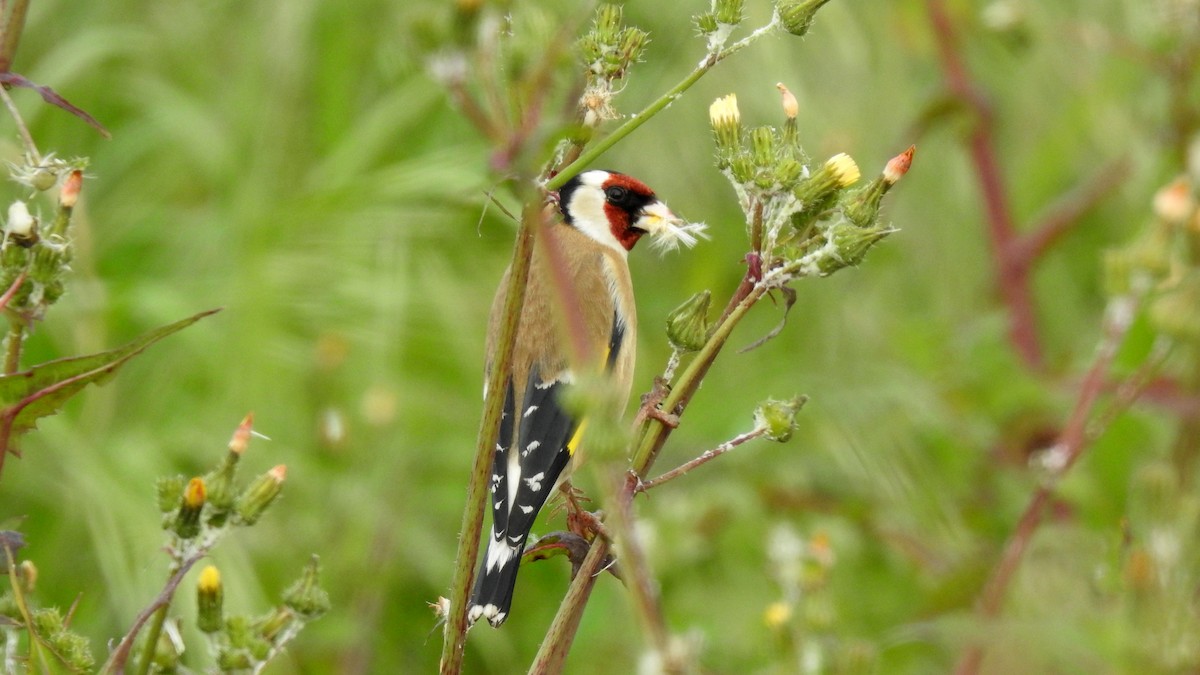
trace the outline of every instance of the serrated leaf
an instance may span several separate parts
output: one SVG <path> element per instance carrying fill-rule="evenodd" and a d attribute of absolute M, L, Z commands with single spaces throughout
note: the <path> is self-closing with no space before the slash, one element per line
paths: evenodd
<path fill-rule="evenodd" d="M 7 454 L 15 451 L 10 447 L 13 438 L 36 427 L 37 420 L 55 413 L 73 396 L 90 384 L 102 384 L 124 364 L 153 344 L 221 310 L 214 308 L 149 332 L 120 348 L 91 355 L 59 359 L 38 365 L 28 370 L 0 377 L 0 470 Z"/>

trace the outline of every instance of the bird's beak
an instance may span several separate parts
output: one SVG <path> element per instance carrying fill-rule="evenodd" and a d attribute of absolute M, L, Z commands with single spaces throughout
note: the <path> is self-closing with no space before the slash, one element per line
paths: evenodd
<path fill-rule="evenodd" d="M 651 236 L 653 243 L 664 248 L 675 248 L 681 243 L 689 247 L 697 243 L 697 236 L 705 236 L 703 232 L 705 227 L 703 223 L 690 223 L 675 215 L 663 202 L 656 200 L 641 209 L 639 216 L 633 226 L 646 232 Z"/>

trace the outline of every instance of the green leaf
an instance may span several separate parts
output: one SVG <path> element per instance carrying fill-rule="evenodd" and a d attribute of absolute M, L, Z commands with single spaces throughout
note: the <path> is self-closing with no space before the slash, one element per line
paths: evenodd
<path fill-rule="evenodd" d="M 212 309 L 149 332 L 120 348 L 91 355 L 59 359 L 38 365 L 28 370 L 0 377 L 0 470 L 7 453 L 12 452 L 11 443 L 16 436 L 35 428 L 38 419 L 56 413 L 66 401 L 90 384 L 101 384 L 121 366 L 156 342 L 221 310 Z"/>

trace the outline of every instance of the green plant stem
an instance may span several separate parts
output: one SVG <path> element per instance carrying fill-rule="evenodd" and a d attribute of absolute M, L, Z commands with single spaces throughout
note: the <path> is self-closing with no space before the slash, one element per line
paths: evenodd
<path fill-rule="evenodd" d="M 643 639 L 650 644 L 659 656 L 662 673 L 667 674 L 683 673 L 683 664 L 674 661 L 670 644 L 670 635 L 661 607 L 660 598 L 649 563 L 634 526 L 632 499 L 627 498 L 622 489 L 626 481 L 617 481 L 617 489 L 611 491 L 609 503 L 614 503 L 612 529 L 618 538 L 621 554 L 621 564 L 626 583 L 642 621 Z"/>
<path fill-rule="evenodd" d="M 113 650 L 103 667 L 97 672 L 103 675 L 125 672 L 127 661 L 135 639 L 147 621 L 158 612 L 159 608 L 167 606 L 171 603 L 174 593 L 189 570 L 208 553 L 209 546 L 201 546 L 187 557 L 173 566 L 174 571 L 170 576 L 159 594 L 135 619 L 130 629 Z"/>
<path fill-rule="evenodd" d="M 731 310 L 724 316 L 709 339 L 680 376 L 675 386 L 662 404 L 662 409 L 669 413 L 674 412 L 678 406 L 686 405 L 720 352 L 732 331 L 752 306 L 760 299 L 767 289 L 763 284 L 747 285 L 742 283 L 738 291 L 745 289 L 745 296 L 735 295 Z M 658 451 L 672 429 L 660 420 L 651 419 L 643 429 L 637 440 L 632 469 L 639 477 L 644 477 L 653 464 Z"/>
<path fill-rule="evenodd" d="M 29 4 L 29 0 L 14 0 L 11 8 L 0 19 L 0 72 L 9 72 L 22 34 Z"/>
<path fill-rule="evenodd" d="M 673 87 L 638 113 L 634 114 L 610 134 L 601 139 L 584 151 L 573 161 L 545 183 L 545 189 L 551 192 L 558 189 L 604 153 L 677 99 L 718 63 L 749 45 L 775 28 L 775 23 L 771 22 L 735 43 L 718 51 L 709 52 L 698 66 Z"/>
<path fill-rule="evenodd" d="M 444 631 L 440 671 L 444 675 L 461 673 L 467 630 L 467 604 L 474 579 L 475 564 L 478 554 L 488 482 L 494 457 L 495 440 L 498 434 L 504 399 L 508 386 L 506 376 L 510 369 L 514 344 L 528 279 L 536 229 L 542 222 L 542 199 L 527 199 L 516 241 L 510 268 L 505 306 L 496 338 L 494 360 L 490 365 L 483 418 L 480 425 L 475 456 L 462 522 L 449 610 Z"/>
<path fill-rule="evenodd" d="M 170 605 L 168 601 L 157 609 L 152 616 L 148 634 L 142 648 L 140 657 L 137 661 L 135 672 L 139 675 L 147 675 L 153 662 L 157 647 Z"/>
<path fill-rule="evenodd" d="M 41 162 L 41 156 L 32 137 L 17 108 L 6 88 L 0 86 L 0 99 L 8 110 L 13 119 L 23 143 L 26 153 L 36 162 Z"/>
<path fill-rule="evenodd" d="M 609 549 L 609 543 L 602 537 L 595 537 L 589 552 L 572 582 L 540 647 L 530 671 L 531 675 L 541 675 L 561 672 L 591 592 Z M 760 283 L 748 283 L 744 280 L 731 300 L 725 314 L 710 338 L 689 365 L 664 403 L 663 410 L 672 411 L 678 405 L 685 404 L 694 393 L 734 328 L 749 309 L 765 294 L 769 287 Z M 634 445 L 638 448 L 632 467 L 638 477 L 645 476 L 671 429 L 657 419 L 644 426 Z M 618 508 L 625 508 L 636 494 L 638 481 L 631 476 L 618 496 Z"/>
<path fill-rule="evenodd" d="M 5 343 L 5 351 L 4 374 L 9 375 L 16 373 L 19 369 L 21 352 L 24 338 L 24 325 L 18 320 L 10 320 L 10 324 L 8 334 Z"/>
<path fill-rule="evenodd" d="M 530 675 L 555 675 L 562 672 L 589 597 L 598 576 L 602 571 L 609 547 L 608 542 L 602 537 L 596 537 L 588 553 L 571 583 L 567 592 L 537 653 L 529 671 Z"/>

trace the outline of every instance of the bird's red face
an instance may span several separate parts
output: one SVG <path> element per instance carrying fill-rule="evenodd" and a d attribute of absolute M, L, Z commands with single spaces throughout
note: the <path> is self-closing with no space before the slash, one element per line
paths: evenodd
<path fill-rule="evenodd" d="M 642 236 L 648 234 L 670 246 L 681 242 L 689 246 L 696 242 L 693 232 L 699 231 L 697 226 L 686 223 L 672 213 L 644 183 L 624 174 L 601 170 L 591 170 L 580 174 L 566 183 L 559 191 L 560 208 L 567 222 L 594 239 L 624 252 L 630 251 Z"/>

